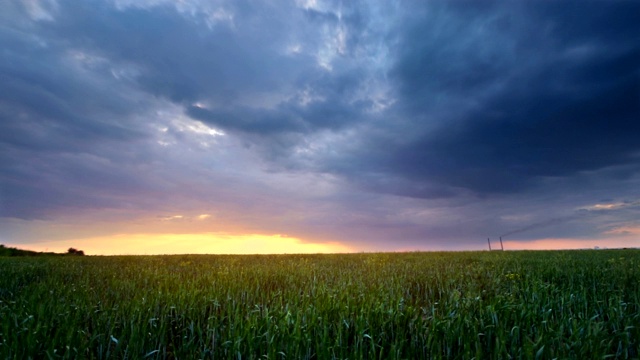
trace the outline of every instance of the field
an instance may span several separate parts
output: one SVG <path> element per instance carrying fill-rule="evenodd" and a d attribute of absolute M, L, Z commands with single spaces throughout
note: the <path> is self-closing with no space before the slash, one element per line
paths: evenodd
<path fill-rule="evenodd" d="M 0 258 L 0 358 L 189 359 L 344 359 L 533 358 L 618 359 L 639 358 L 640 339 L 640 250 L 586 250 L 582 251 L 527 252 L 398 253 L 316 255 L 220 256 L 161 256 Z"/>

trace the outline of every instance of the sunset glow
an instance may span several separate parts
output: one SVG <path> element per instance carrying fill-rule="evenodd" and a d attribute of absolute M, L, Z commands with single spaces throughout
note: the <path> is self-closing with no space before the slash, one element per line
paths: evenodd
<path fill-rule="evenodd" d="M 352 251 L 348 247 L 335 243 L 305 243 L 298 239 L 280 235 L 260 235 L 256 234 L 242 235 L 205 233 L 201 234 L 123 234 L 111 236 L 65 240 L 22 245 L 21 248 L 38 251 L 65 252 L 71 247 L 80 247 L 86 253 L 92 255 L 131 255 L 136 254 L 151 255 L 174 254 L 260 254 L 283 253 L 293 254 L 298 253 L 342 253 Z"/>
<path fill-rule="evenodd" d="M 564 238 L 548 238 L 529 241 L 504 241 L 505 250 L 558 250 L 581 249 L 595 249 L 618 248 L 640 248 L 640 241 L 636 235 L 635 237 L 611 238 L 607 238 L 595 240 L 576 239 Z"/>

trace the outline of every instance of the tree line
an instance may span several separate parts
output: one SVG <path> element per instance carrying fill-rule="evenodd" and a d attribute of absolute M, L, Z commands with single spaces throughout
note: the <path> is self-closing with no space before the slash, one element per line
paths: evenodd
<path fill-rule="evenodd" d="M 0 244 L 0 256 L 53 256 L 67 255 L 76 256 L 83 256 L 85 255 L 84 251 L 76 249 L 72 247 L 68 249 L 66 253 L 43 252 L 39 252 L 30 250 L 19 249 L 14 247 L 8 247 L 3 244 Z"/>

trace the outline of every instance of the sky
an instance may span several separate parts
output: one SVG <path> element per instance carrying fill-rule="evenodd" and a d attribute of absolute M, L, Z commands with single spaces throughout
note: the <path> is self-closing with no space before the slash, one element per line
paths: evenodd
<path fill-rule="evenodd" d="M 72 246 L 89 254 L 272 253 L 486 250 L 489 237 L 495 250 L 502 235 L 505 250 L 640 247 L 640 1 L 389 1 L 99 0 L 7 0 L 0 2 L 0 244 L 35 250 L 63 251 Z"/>

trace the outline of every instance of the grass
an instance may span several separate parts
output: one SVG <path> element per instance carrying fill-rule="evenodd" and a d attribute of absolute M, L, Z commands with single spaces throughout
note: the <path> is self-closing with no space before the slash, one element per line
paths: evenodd
<path fill-rule="evenodd" d="M 0 358 L 177 359 L 423 359 L 457 358 L 461 359 L 560 358 L 638 359 L 640 342 L 640 250 L 602 250 L 596 251 L 423 253 L 395 253 L 314 255 L 65 257 L 0 258 Z"/>

